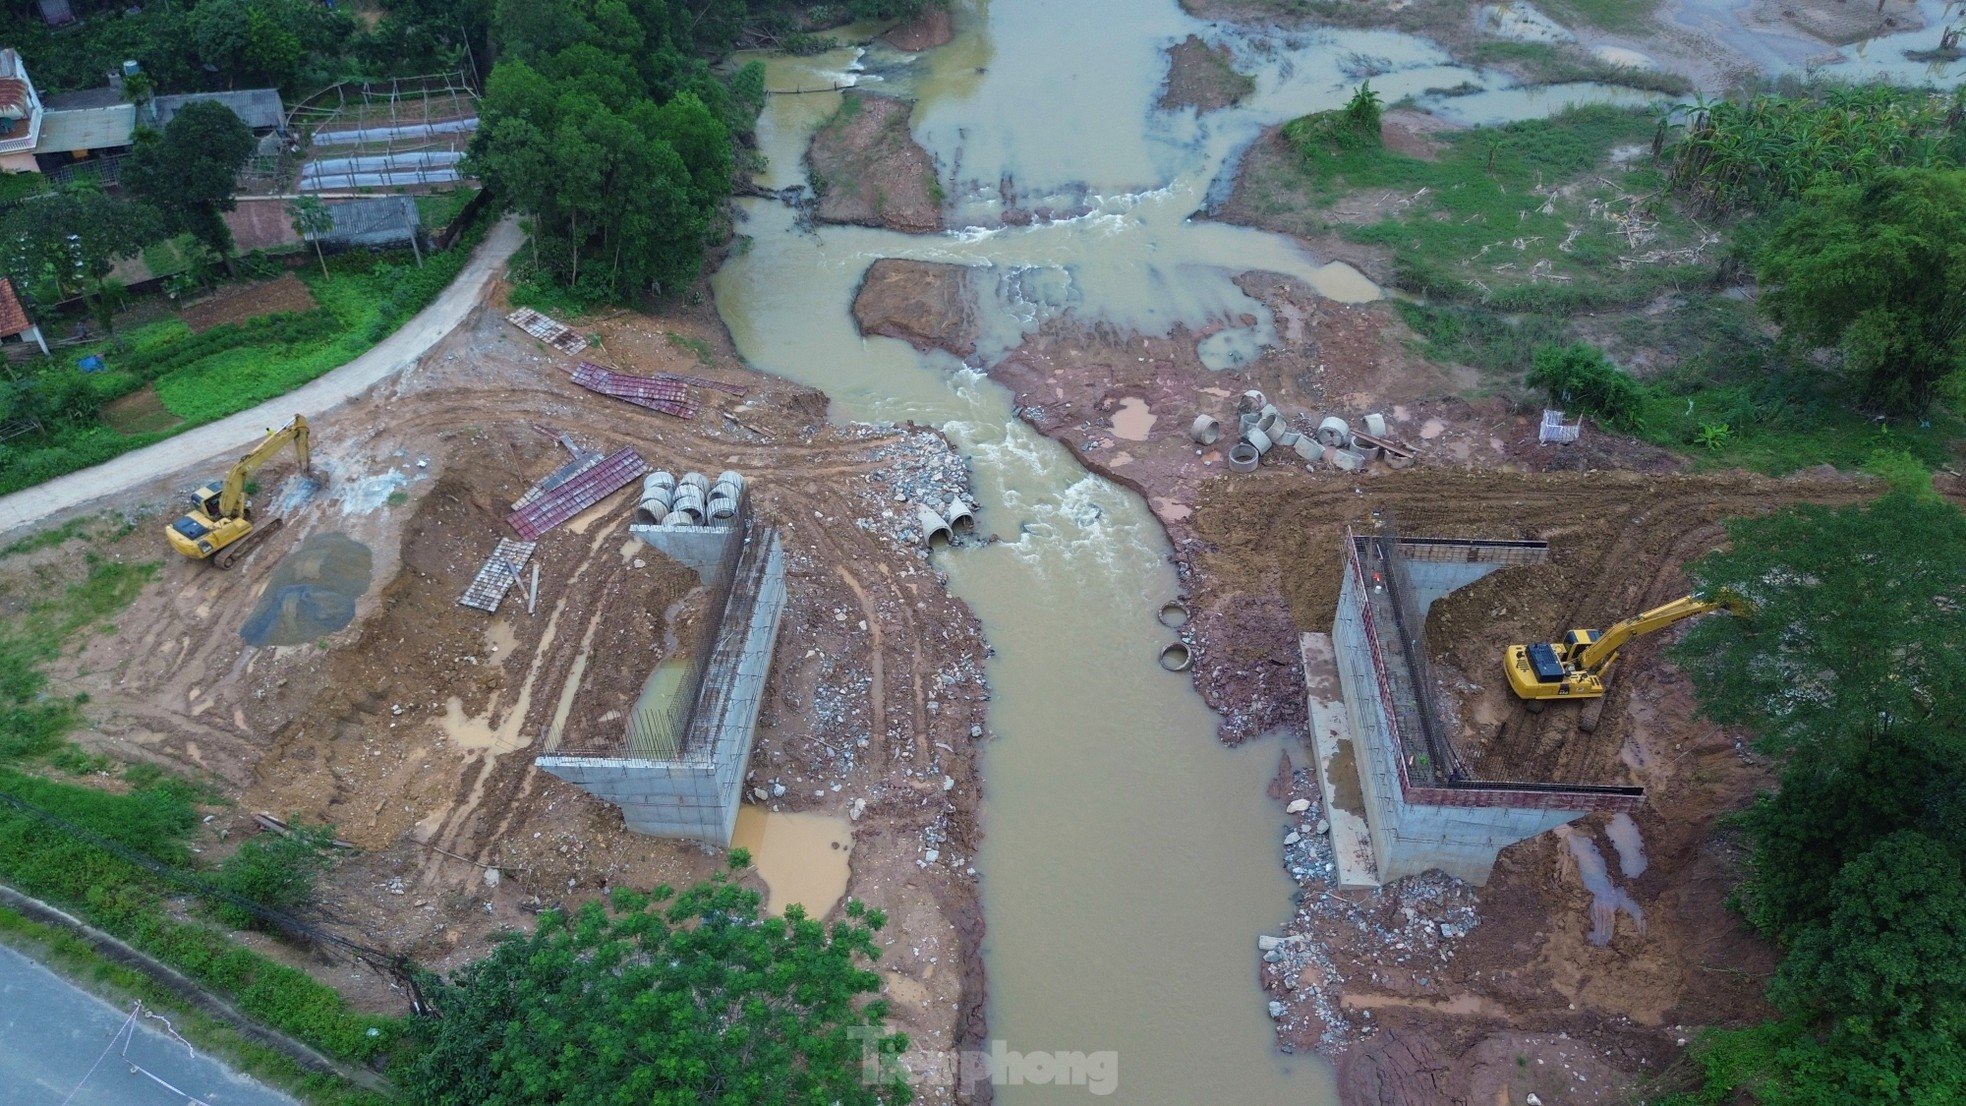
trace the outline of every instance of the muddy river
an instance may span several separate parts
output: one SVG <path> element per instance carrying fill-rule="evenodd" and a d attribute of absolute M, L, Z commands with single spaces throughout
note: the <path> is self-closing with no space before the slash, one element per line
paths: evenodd
<path fill-rule="evenodd" d="M 862 81 L 917 101 L 912 129 L 940 166 L 954 232 L 923 237 L 852 227 L 803 227 L 788 204 L 743 200 L 739 233 L 748 239 L 714 277 L 717 301 L 741 353 L 758 368 L 825 389 L 841 418 L 940 425 L 971 459 L 983 530 L 1001 543 L 935 554 L 956 592 L 979 614 L 992 647 L 992 741 L 985 755 L 985 844 L 978 859 L 985 910 L 990 1035 L 1012 1051 L 1117 1053 L 1117 1102 L 1328 1103 L 1334 1098 L 1322 1063 L 1277 1052 L 1256 980 L 1255 939 L 1289 915 L 1291 886 L 1277 861 L 1283 815 L 1263 795 L 1281 740 L 1226 750 L 1213 741 L 1214 720 L 1185 677 L 1161 670 L 1156 656 L 1172 635 L 1154 616 L 1178 588 L 1164 536 L 1138 498 L 1090 474 L 1015 418 L 1007 392 L 950 356 L 857 335 L 848 306 L 866 268 L 880 256 L 973 265 L 985 300 L 981 361 L 1001 356 L 1032 328 L 1063 312 L 1156 336 L 1177 324 L 1215 330 L 1200 352 L 1217 368 L 1238 364 L 1272 339 L 1270 314 L 1230 281 L 1251 268 L 1286 273 L 1346 301 L 1377 295 L 1355 272 L 1332 270 L 1283 237 L 1191 218 L 1225 183 L 1236 153 L 1268 125 L 1345 100 L 1359 56 L 1385 63 L 1372 82 L 1389 103 L 1411 94 L 1444 116 L 1472 123 L 1545 113 L 1577 100 L 1633 101 L 1639 94 L 1589 85 L 1525 92 L 1498 75 L 1456 66 L 1433 44 L 1389 32 L 1332 30 L 1253 41 L 1226 39 L 1258 88 L 1241 106 L 1206 116 L 1154 108 L 1168 46 L 1193 32 L 1220 42 L 1228 29 L 1189 18 L 1170 0 L 956 0 L 956 41 L 916 58 L 878 49 L 769 61 L 771 89 L 811 88 Z M 760 126 L 767 188 L 802 186 L 807 138 L 838 104 L 837 94 L 773 96 Z M 1087 1086 L 998 1086 L 1007 1104 L 1086 1097 Z M 999 221 L 1007 189 L 1020 207 L 1064 213 L 1025 228 Z M 1426 92 L 1471 82 L 1485 91 L 1441 101 Z"/>

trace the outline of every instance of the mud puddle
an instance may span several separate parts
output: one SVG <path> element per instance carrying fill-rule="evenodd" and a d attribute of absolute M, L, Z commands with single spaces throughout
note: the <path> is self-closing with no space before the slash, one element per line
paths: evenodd
<path fill-rule="evenodd" d="M 749 849 L 753 864 L 768 887 L 766 907 L 770 912 L 782 915 L 789 904 L 801 904 L 809 917 L 823 918 L 847 891 L 852 847 L 852 823 L 845 818 L 819 813 L 769 812 L 749 802 L 740 807 L 731 847 Z"/>
<path fill-rule="evenodd" d="M 373 556 L 369 547 L 339 533 L 328 531 L 311 534 L 276 566 L 259 601 L 239 630 L 246 644 L 256 647 L 304 645 L 346 628 L 354 618 L 357 602 L 372 583 Z"/>

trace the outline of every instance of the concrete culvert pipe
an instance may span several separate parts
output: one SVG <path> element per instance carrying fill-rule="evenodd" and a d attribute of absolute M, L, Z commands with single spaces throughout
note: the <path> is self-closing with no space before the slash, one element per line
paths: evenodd
<path fill-rule="evenodd" d="M 1301 436 L 1291 446 L 1300 458 L 1308 462 L 1317 462 L 1323 460 L 1324 447 L 1315 438 L 1307 436 Z"/>
<path fill-rule="evenodd" d="M 744 478 L 741 473 L 733 470 L 727 470 L 719 474 L 713 486 L 713 491 L 716 486 L 728 484 L 735 489 L 741 490 L 744 483 Z"/>
<path fill-rule="evenodd" d="M 1211 445 L 1220 439 L 1222 432 L 1221 423 L 1212 416 L 1200 415 L 1192 422 L 1189 432 L 1191 439 L 1202 445 Z"/>
<path fill-rule="evenodd" d="M 672 508 L 666 519 L 664 524 L 672 527 L 695 526 L 702 526 L 704 518 L 700 506 L 686 506 L 680 504 Z"/>
<path fill-rule="evenodd" d="M 689 472 L 682 477 L 678 487 L 694 487 L 707 496 L 711 486 L 709 479 L 703 474 L 699 472 Z"/>
<path fill-rule="evenodd" d="M 918 507 L 918 517 L 922 530 L 924 544 L 933 548 L 938 539 L 945 543 L 952 542 L 954 536 L 946 520 L 935 511 L 927 507 Z"/>
<path fill-rule="evenodd" d="M 1169 601 L 1162 606 L 1157 614 L 1157 621 L 1162 625 L 1169 628 L 1179 628 L 1186 625 L 1190 617 L 1189 607 L 1179 601 Z"/>
<path fill-rule="evenodd" d="M 712 522 L 719 522 L 734 518 L 737 513 L 737 501 L 731 497 L 713 495 L 707 502 L 706 515 L 707 519 Z"/>
<path fill-rule="evenodd" d="M 972 507 L 960 496 L 956 496 L 951 499 L 946 522 L 953 535 L 966 535 L 973 532 L 975 519 Z"/>
<path fill-rule="evenodd" d="M 1281 412 L 1273 405 L 1265 405 L 1257 414 L 1255 426 L 1274 436 L 1273 429 L 1279 425 L 1281 419 Z"/>
<path fill-rule="evenodd" d="M 1244 392 L 1239 398 L 1237 404 L 1237 410 L 1239 414 L 1254 414 L 1258 412 L 1268 404 L 1267 398 L 1261 391 L 1252 389 Z"/>
<path fill-rule="evenodd" d="M 1387 421 L 1382 413 L 1370 413 L 1365 416 L 1364 423 L 1366 433 L 1375 437 L 1386 437 L 1388 430 Z"/>
<path fill-rule="evenodd" d="M 1345 420 L 1332 416 L 1322 420 L 1316 433 L 1318 439 L 1322 444 L 1342 449 L 1350 445 L 1351 437 L 1349 426 Z"/>
<path fill-rule="evenodd" d="M 1259 456 L 1267 454 L 1274 444 L 1270 436 L 1259 427 L 1252 427 L 1243 434 L 1242 441 L 1255 449 Z"/>
<path fill-rule="evenodd" d="M 643 481 L 643 498 L 647 497 L 658 489 L 668 492 L 673 496 L 673 490 L 676 485 L 676 480 L 673 474 L 667 471 L 657 470 L 647 475 Z"/>
<path fill-rule="evenodd" d="M 1238 443 L 1230 449 L 1228 456 L 1228 464 L 1231 470 L 1238 473 L 1248 473 L 1256 471 L 1262 454 L 1252 445 L 1244 441 Z"/>
<path fill-rule="evenodd" d="M 1286 448 L 1295 448 L 1303 436 L 1296 430 L 1287 426 L 1283 426 L 1276 431 L 1273 436 L 1276 445 Z"/>
<path fill-rule="evenodd" d="M 660 525 L 670 513 L 670 505 L 658 497 L 650 496 L 639 501 L 636 511 L 636 523 Z"/>
<path fill-rule="evenodd" d="M 1192 662 L 1191 652 L 1186 644 L 1175 642 L 1164 647 L 1159 656 L 1159 662 L 1162 668 L 1170 672 L 1182 672 L 1187 670 Z"/>

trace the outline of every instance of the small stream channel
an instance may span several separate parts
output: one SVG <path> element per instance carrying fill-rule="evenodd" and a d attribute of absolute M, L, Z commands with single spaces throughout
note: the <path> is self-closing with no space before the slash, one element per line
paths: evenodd
<path fill-rule="evenodd" d="M 803 228 L 786 204 L 743 200 L 739 233 L 750 239 L 713 277 L 717 303 L 742 355 L 758 368 L 826 390 L 840 418 L 939 425 L 971 459 L 983 529 L 1002 543 L 936 555 L 995 647 L 982 870 L 990 1034 L 1014 1051 L 1118 1052 L 1118 1102 L 1332 1103 L 1328 1074 L 1317 1060 L 1278 1053 L 1256 981 L 1255 938 L 1289 916 L 1291 887 L 1277 859 L 1283 816 L 1263 795 L 1281 740 L 1226 751 L 1213 740 L 1214 719 L 1185 677 L 1162 672 L 1155 659 L 1169 633 L 1154 615 L 1178 588 L 1164 535 L 1138 498 L 1094 476 L 1014 417 L 1007 392 L 950 356 L 857 335 L 848 307 L 866 267 L 885 256 L 977 266 L 984 294 L 982 360 L 999 358 L 1034 327 L 1062 312 L 1153 335 L 1252 314 L 1259 322 L 1211 339 L 1210 364 L 1238 364 L 1272 339 L 1270 314 L 1229 279 L 1252 268 L 1282 272 L 1317 287 L 1335 276 L 1288 238 L 1191 218 L 1219 188 L 1234 155 L 1267 125 L 1342 102 L 1358 82 L 1344 73 L 1358 55 L 1387 61 L 1372 83 L 1389 102 L 1412 94 L 1450 119 L 1473 123 L 1544 114 L 1575 100 L 1635 101 L 1636 93 L 1594 85 L 1525 92 L 1497 74 L 1456 66 L 1433 44 L 1391 32 L 1330 30 L 1250 42 L 1183 14 L 1172 0 L 955 0 L 957 40 L 915 59 L 880 48 L 769 60 L 769 88 L 809 88 L 862 78 L 917 101 L 912 128 L 942 169 L 955 231 L 923 237 L 852 227 Z M 1205 117 L 1153 108 L 1169 45 L 1192 33 L 1230 45 L 1259 88 L 1242 106 Z M 773 96 L 759 127 L 766 187 L 803 186 L 806 140 L 839 103 L 837 94 Z M 1072 213 L 1024 228 L 1000 225 L 1005 180 L 1022 206 Z M 1087 1087 L 998 1086 L 1006 1105 L 1086 1096 Z M 1448 99 L 1428 93 L 1467 82 L 1484 91 Z M 1355 298 L 1362 290 L 1348 278 L 1331 290 Z"/>

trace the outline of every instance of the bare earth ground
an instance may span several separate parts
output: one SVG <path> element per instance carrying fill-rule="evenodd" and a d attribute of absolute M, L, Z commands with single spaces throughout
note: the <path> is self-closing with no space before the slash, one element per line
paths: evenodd
<path fill-rule="evenodd" d="M 910 52 L 918 52 L 947 44 L 953 36 L 953 16 L 945 4 L 927 4 L 916 16 L 897 25 L 883 36 L 884 41 L 898 50 Z"/>
<path fill-rule="evenodd" d="M 870 93 L 847 91 L 842 111 L 815 133 L 806 156 L 818 201 L 816 218 L 823 222 L 885 227 L 907 233 L 932 233 L 943 229 L 940 194 L 934 160 L 913 138 L 908 125 L 913 103 Z"/>
<path fill-rule="evenodd" d="M 616 811 L 532 767 L 542 733 L 565 702 L 568 742 L 598 740 L 659 656 L 666 607 L 690 585 L 687 573 L 625 535 L 634 493 L 625 490 L 543 538 L 534 559 L 543 570 L 534 614 L 516 589 L 494 616 L 455 603 L 499 536 L 511 500 L 566 456 L 537 426 L 570 433 L 587 448 L 634 447 L 659 468 L 743 471 L 759 516 L 781 527 L 789 550 L 791 593 L 748 786 L 765 789 L 771 808 L 846 814 L 859 799 L 849 892 L 889 912 L 882 965 L 898 1027 L 928 1049 L 981 1036 L 981 920 L 968 861 L 976 844 L 975 738 L 985 732 L 979 627 L 895 521 L 896 490 L 945 496 L 964 466 L 933 431 L 828 426 L 823 395 L 740 369 L 713 312 L 581 323 L 603 339 L 587 356 L 633 370 L 707 373 L 751 387 L 744 401 L 704 391 L 705 411 L 687 423 L 585 392 L 567 382 L 568 360 L 515 330 L 487 305 L 412 369 L 343 407 L 311 414 L 323 486 L 310 491 L 283 461 L 260 478 L 288 527 L 228 573 L 171 558 L 131 608 L 55 673 L 59 686 L 91 695 L 85 747 L 207 775 L 234 803 L 216 811 L 204 847 L 222 852 L 252 828 L 252 811 L 329 820 L 360 849 L 329 876 L 322 912 L 355 937 L 451 970 L 483 954 L 500 930 L 526 926 L 540 908 L 589 900 L 608 887 L 691 881 L 719 867 L 722 858 L 695 845 L 627 834 Z M 237 633 L 274 565 L 309 534 L 337 531 L 374 550 L 374 581 L 349 628 L 306 645 L 251 650 Z M 402 1010 L 387 981 L 357 967 L 284 952 L 372 1008 Z M 115 555 L 168 558 L 157 533 L 172 510 L 133 505 L 135 527 Z M 45 586 L 49 553 L 0 561 L 8 594 Z M 709 344 L 708 368 L 667 332 Z"/>
<path fill-rule="evenodd" d="M 964 359 L 974 354 L 979 335 L 976 292 L 967 267 L 883 257 L 871 264 L 853 301 L 853 314 L 861 332 L 901 339 L 920 349 L 942 348 Z"/>
<path fill-rule="evenodd" d="M 1202 114 L 1233 105 L 1254 90 L 1254 81 L 1234 68 L 1232 54 L 1223 46 L 1209 47 L 1199 36 L 1192 35 L 1168 49 L 1169 71 L 1156 105 L 1162 109 L 1194 107 Z"/>
<path fill-rule="evenodd" d="M 199 333 L 217 326 L 281 312 L 303 312 L 315 308 L 316 302 L 310 290 L 291 273 L 274 280 L 232 287 L 186 306 L 180 315 L 193 333 Z"/>

